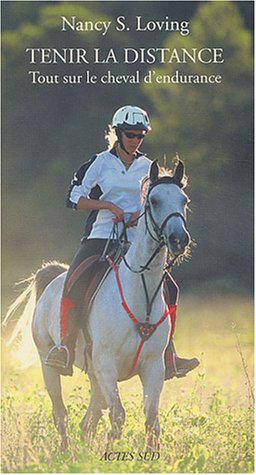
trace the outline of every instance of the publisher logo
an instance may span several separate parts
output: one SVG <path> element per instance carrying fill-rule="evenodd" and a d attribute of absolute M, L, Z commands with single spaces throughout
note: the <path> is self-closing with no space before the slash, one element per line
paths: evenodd
<path fill-rule="evenodd" d="M 136 452 L 122 452 L 115 451 L 111 452 L 104 452 L 104 453 L 100 458 L 101 461 L 110 461 L 108 462 L 117 461 L 123 462 L 134 461 L 144 461 L 149 462 L 156 461 L 160 459 L 160 452 L 156 451 L 157 452 L 148 452 L 150 451 L 134 453 Z"/>

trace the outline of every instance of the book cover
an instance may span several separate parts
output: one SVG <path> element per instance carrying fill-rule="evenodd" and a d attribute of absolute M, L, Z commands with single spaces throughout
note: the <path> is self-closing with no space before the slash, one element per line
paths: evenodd
<path fill-rule="evenodd" d="M 30 322 L 27 323 L 21 361 L 17 359 L 17 341 L 9 338 L 25 306 L 3 326 L 2 381 L 2 473 L 250 473 L 254 472 L 253 293 L 253 78 L 254 1 L 2 1 L 2 268 L 3 318 L 12 303 L 33 279 L 24 282 L 45 263 L 55 261 L 69 265 L 79 245 L 87 213 L 75 212 L 65 207 L 66 194 L 73 175 L 87 160 L 106 149 L 105 134 L 116 110 L 125 105 L 137 106 L 147 111 L 152 128 L 143 141 L 141 151 L 164 167 L 174 169 L 177 154 L 184 162 L 188 181 L 186 192 L 190 199 L 187 222 L 192 241 L 189 258 L 171 270 L 180 288 L 179 302 L 174 340 L 179 357 L 197 357 L 201 364 L 184 378 L 173 378 L 164 383 L 159 406 L 162 445 L 151 448 L 145 445 L 145 422 L 142 385 L 138 376 L 119 384 L 120 396 L 127 415 L 121 437 L 110 444 L 108 437 L 110 423 L 106 409 L 93 437 L 82 433 L 79 424 L 88 409 L 91 392 L 88 376 L 76 368 L 73 377 L 60 379 L 68 418 L 68 446 L 61 452 L 61 438 L 53 422 L 51 404 L 31 336 Z"/>

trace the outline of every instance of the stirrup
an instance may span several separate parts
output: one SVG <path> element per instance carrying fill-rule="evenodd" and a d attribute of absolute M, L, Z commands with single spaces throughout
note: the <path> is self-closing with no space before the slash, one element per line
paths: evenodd
<path fill-rule="evenodd" d="M 185 374 L 183 370 L 179 371 L 177 368 L 176 361 L 176 356 L 177 356 L 175 352 L 172 352 L 172 360 L 174 371 L 174 376 L 178 377 L 176 378 L 183 377 L 187 374 L 186 373 Z"/>
<path fill-rule="evenodd" d="M 180 378 L 184 377 L 191 371 L 197 367 L 200 363 L 198 359 L 196 358 L 189 359 L 177 357 L 176 353 L 175 352 L 171 352 L 172 361 L 172 365 L 171 367 L 167 365 L 166 364 L 165 371 L 165 380 L 168 380 L 173 378 L 174 377 Z M 180 365 L 179 370 L 178 368 L 178 364 Z M 181 366 L 183 362 L 184 366 Z"/>
<path fill-rule="evenodd" d="M 56 345 L 50 349 L 50 350 L 47 355 L 45 361 L 45 365 L 53 367 L 66 369 L 69 365 L 70 359 L 70 353 L 68 347 L 65 345 L 59 344 L 61 345 Z M 65 352 L 66 354 L 66 360 L 64 363 L 63 358 L 58 359 L 58 354 L 56 355 L 57 351 L 58 352 L 61 351 L 61 353 Z M 55 358 L 51 355 L 55 353 Z"/>

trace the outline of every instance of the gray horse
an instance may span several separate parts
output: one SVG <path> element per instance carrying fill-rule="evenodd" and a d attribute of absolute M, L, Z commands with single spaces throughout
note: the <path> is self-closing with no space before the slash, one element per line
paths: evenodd
<path fill-rule="evenodd" d="M 91 400 L 86 414 L 81 423 L 81 429 L 87 434 L 94 434 L 103 409 L 109 409 L 111 428 L 109 435 L 110 440 L 120 436 L 125 419 L 125 412 L 120 400 L 117 383 L 138 375 L 143 385 L 144 407 L 146 422 L 146 446 L 152 448 L 159 447 L 160 428 L 158 416 L 160 395 L 163 387 L 165 370 L 163 357 L 168 341 L 171 324 L 163 297 L 161 282 L 168 252 L 173 256 L 177 257 L 185 253 L 190 243 L 190 238 L 186 224 L 186 208 L 189 200 L 183 189 L 185 182 L 183 163 L 179 160 L 172 175 L 159 176 L 159 168 L 156 162 L 152 163 L 149 177 L 144 184 L 144 200 L 142 216 L 139 220 L 134 241 L 118 267 L 109 261 L 113 269 L 104 281 L 93 301 L 86 329 L 92 343 L 90 352 L 86 346 L 84 332 L 80 330 L 76 347 L 75 365 L 83 370 L 85 350 L 87 353 L 87 370 L 91 386 Z M 59 308 L 67 269 L 68 267 L 54 263 L 45 266 L 36 273 L 28 287 L 11 307 L 5 320 L 7 321 L 23 300 L 29 297 L 27 306 L 14 331 L 14 338 L 25 327 L 27 332 L 28 321 L 32 322 L 33 337 L 40 357 L 45 384 L 52 402 L 54 422 L 61 437 L 62 449 L 67 448 L 67 413 L 62 396 L 60 376 L 54 368 L 45 365 L 45 360 L 50 348 L 55 344 L 60 344 Z M 150 315 L 146 315 L 145 284 L 149 297 L 155 294 L 151 308 Z"/>

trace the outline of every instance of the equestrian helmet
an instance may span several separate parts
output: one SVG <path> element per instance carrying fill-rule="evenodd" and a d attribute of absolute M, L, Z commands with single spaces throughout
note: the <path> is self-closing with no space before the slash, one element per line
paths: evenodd
<path fill-rule="evenodd" d="M 151 130 L 151 127 L 148 116 L 146 111 L 136 106 L 127 105 L 120 108 L 116 111 L 113 117 L 112 122 L 112 127 L 114 128 L 126 130 L 132 129 L 139 130 L 143 130 L 147 132 Z"/>

